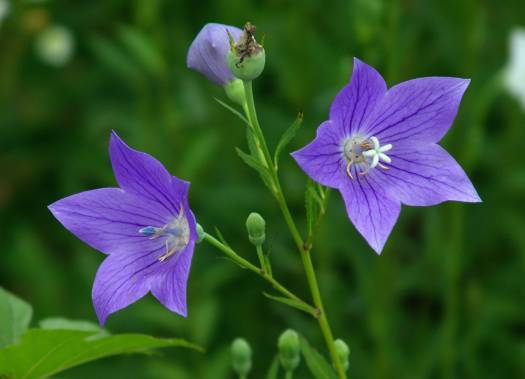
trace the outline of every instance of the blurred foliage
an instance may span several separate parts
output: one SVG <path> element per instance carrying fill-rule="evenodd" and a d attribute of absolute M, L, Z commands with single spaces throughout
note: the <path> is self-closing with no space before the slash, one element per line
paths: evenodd
<path fill-rule="evenodd" d="M 416 0 L 252 1 L 242 0 L 188 1 L 176 0 L 12 1 L 11 12 L 0 26 L 0 284 L 33 304 L 36 319 L 58 316 L 96 320 L 90 301 L 91 283 L 103 257 L 66 232 L 45 208 L 55 200 L 80 191 L 114 185 L 107 149 L 110 130 L 114 129 L 132 146 L 157 156 L 175 175 L 192 181 L 190 201 L 201 224 L 210 229 L 217 225 L 236 249 L 255 261 L 256 255 L 245 234 L 244 219 L 253 210 L 267 219 L 267 240 L 276 276 L 305 298 L 308 294 L 298 257 L 275 204 L 255 173 L 238 159 L 234 146 L 245 148 L 243 124 L 212 99 L 225 97 L 221 90 L 185 67 L 185 53 L 194 36 L 207 21 L 241 25 L 249 18 L 266 37 L 267 69 L 254 86 L 261 121 L 272 147 L 299 111 L 304 111 L 304 124 L 290 148 L 298 148 L 314 137 L 316 126 L 326 118 L 331 100 L 348 79 L 353 55 L 362 58 L 383 73 L 389 85 L 415 77 L 441 75 L 473 78 L 455 123 L 443 143 L 468 172 L 485 203 L 478 205 L 451 203 L 429 208 L 405 208 L 381 258 L 376 256 L 348 222 L 339 196 L 332 196 L 328 216 L 313 251 L 327 308 L 336 335 L 351 346 L 350 371 L 354 378 L 525 378 L 525 167 L 521 153 L 525 147 L 525 114 L 516 101 L 503 93 L 496 80 L 507 59 L 507 38 L 512 27 L 525 24 L 525 4 L 519 0 Z M 150 296 L 111 317 L 106 327 L 112 331 L 181 337 L 206 347 L 206 355 L 176 350 L 152 357 L 125 357 L 103 360 L 68 372 L 69 378 L 192 378 L 213 379 L 232 378 L 228 348 L 235 336 L 247 337 L 254 349 L 253 378 L 263 377 L 275 356 L 278 334 L 291 325 L 321 349 L 323 340 L 314 322 L 305 315 L 262 297 L 265 284 L 224 259 L 209 246 L 198 245 L 189 282 L 189 316 L 186 320 L 165 310 Z M 34 48 L 38 34 L 51 23 L 68 27 L 76 41 L 72 60 L 59 68 L 41 61 Z M 279 168 L 294 212 L 306 225 L 303 196 L 306 180 L 294 163 L 283 154 Z M 301 366 L 296 377 L 307 377 Z"/>

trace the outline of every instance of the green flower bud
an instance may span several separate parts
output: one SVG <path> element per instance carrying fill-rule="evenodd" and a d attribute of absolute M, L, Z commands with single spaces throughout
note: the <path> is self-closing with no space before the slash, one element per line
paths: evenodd
<path fill-rule="evenodd" d="M 232 74 L 236 77 L 242 80 L 248 81 L 258 78 L 264 69 L 265 63 L 265 51 L 262 45 L 257 42 L 253 34 L 256 30 L 255 26 L 248 22 L 245 26 L 242 37 L 239 40 L 237 44 L 233 44 L 233 38 L 230 38 L 230 44 L 231 48 L 227 58 L 228 60 L 228 65 Z"/>
<path fill-rule="evenodd" d="M 249 239 L 251 243 L 257 246 L 263 244 L 265 240 L 265 229 L 266 223 L 262 216 L 259 213 L 251 212 L 246 221 L 246 226 L 248 233 Z"/>
<path fill-rule="evenodd" d="M 252 362 L 251 358 L 252 352 L 250 346 L 246 340 L 241 338 L 236 338 L 232 343 L 231 347 L 232 365 L 234 370 L 238 375 L 242 377 L 247 375 L 250 371 L 252 366 Z"/>
<path fill-rule="evenodd" d="M 296 369 L 300 362 L 300 342 L 298 334 L 292 329 L 289 329 L 284 332 L 280 336 L 278 341 L 279 357 L 281 364 L 283 368 L 286 372 L 290 372 Z"/>
<path fill-rule="evenodd" d="M 201 243 L 203 241 L 205 234 L 205 232 L 203 228 L 200 224 L 197 224 L 196 229 L 198 237 L 196 243 Z"/>
<path fill-rule="evenodd" d="M 334 343 L 337 353 L 338 356 L 345 371 L 348 370 L 349 364 L 349 360 L 350 350 L 347 344 L 342 340 L 338 339 L 333 342 Z"/>
<path fill-rule="evenodd" d="M 239 105 L 243 106 L 246 101 L 244 86 L 242 81 L 238 79 L 234 79 L 223 86 L 227 96 L 231 101 Z"/>

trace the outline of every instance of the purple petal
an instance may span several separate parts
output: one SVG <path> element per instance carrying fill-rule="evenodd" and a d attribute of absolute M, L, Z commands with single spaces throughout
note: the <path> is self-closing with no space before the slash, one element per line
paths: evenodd
<path fill-rule="evenodd" d="M 168 212 L 174 215 L 178 214 L 183 199 L 187 197 L 189 183 L 172 176 L 170 174 L 159 161 L 150 155 L 130 148 L 113 132 L 110 139 L 110 155 L 114 173 L 117 181 L 121 188 L 128 193 L 136 195 L 157 203 L 161 206 Z"/>
<path fill-rule="evenodd" d="M 445 201 L 480 202 L 481 200 L 472 184 L 463 170 L 459 165 L 440 145 L 430 144 L 423 147 L 417 147 L 406 144 L 396 146 L 391 152 L 392 162 L 388 171 L 375 170 L 374 175 L 380 181 L 383 188 L 387 188 L 391 196 L 397 198 L 404 204 L 414 206 L 426 206 L 438 204 Z"/>
<path fill-rule="evenodd" d="M 234 79 L 227 64 L 227 55 L 230 49 L 228 36 L 226 30 L 228 30 L 236 42 L 241 37 L 242 33 L 241 29 L 231 26 L 213 23 L 209 23 L 204 26 L 192 43 L 189 49 L 187 57 L 187 67 L 203 74 L 211 81 L 218 85 L 224 85 Z"/>
<path fill-rule="evenodd" d="M 92 294 L 93 304 L 101 325 L 103 325 L 109 315 L 128 306 L 146 295 L 151 288 L 151 284 L 157 275 L 156 268 L 162 264 L 154 254 L 148 251 L 140 253 L 136 252 L 132 254 L 109 255 L 104 261 L 98 269 L 93 287 Z M 158 251 L 162 254 L 162 246 Z"/>
<path fill-rule="evenodd" d="M 166 270 L 165 275 L 158 276 L 152 284 L 151 291 L 154 296 L 168 309 L 185 317 L 187 316 L 186 291 L 194 248 L 194 242 L 192 241 L 185 250 L 180 252 L 180 256 L 176 257 L 176 264 L 170 270 Z"/>
<path fill-rule="evenodd" d="M 393 200 L 382 192 L 374 190 L 375 183 L 371 183 L 371 179 L 368 176 L 360 179 L 348 180 L 346 185 L 342 186 L 340 189 L 346 208 L 349 218 L 359 232 L 379 255 L 398 218 L 401 206 L 399 201 Z"/>
<path fill-rule="evenodd" d="M 152 282 L 151 289 L 152 294 L 168 309 L 185 317 L 187 316 L 186 292 L 187 285 L 195 243 L 198 237 L 197 234 L 195 217 L 186 203 L 184 213 L 188 216 L 187 217 L 190 230 L 190 237 L 188 245 L 185 249 L 166 261 L 159 269 L 156 279 Z"/>
<path fill-rule="evenodd" d="M 348 135 L 360 131 L 367 122 L 368 117 L 385 94 L 387 89 L 385 81 L 375 69 L 359 60 L 354 57 L 354 64 L 353 71 L 350 83 L 343 88 L 338 94 L 332 104 L 330 111 L 330 118 L 338 128 L 343 128 L 345 134 Z"/>
<path fill-rule="evenodd" d="M 127 193 L 118 188 L 102 188 L 73 195 L 60 200 L 49 206 L 50 211 L 66 228 L 90 246 L 107 254 L 114 253 L 133 253 L 156 248 L 162 242 L 158 240 L 150 240 L 139 233 L 139 229 L 148 226 L 164 226 L 172 217 L 168 211 L 156 202 Z"/>
<path fill-rule="evenodd" d="M 368 121 L 365 132 L 370 136 L 376 136 L 383 144 L 391 143 L 395 146 L 398 141 L 423 142 L 431 143 L 439 141 L 449 129 L 457 113 L 461 98 L 471 80 L 447 77 L 426 77 L 403 82 L 389 89 L 386 95 L 373 112 Z"/>
<path fill-rule="evenodd" d="M 295 152 L 292 155 L 304 172 L 315 181 L 326 186 L 334 188 L 338 187 L 344 175 L 345 166 L 342 148 L 342 139 L 338 134 L 338 130 L 331 121 L 326 121 L 318 128 L 316 137 L 310 144 Z"/>

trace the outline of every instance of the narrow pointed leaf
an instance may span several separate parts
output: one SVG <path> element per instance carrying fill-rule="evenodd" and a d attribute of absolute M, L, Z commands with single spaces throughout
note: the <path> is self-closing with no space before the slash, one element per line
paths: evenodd
<path fill-rule="evenodd" d="M 289 306 L 300 310 L 312 315 L 313 314 L 315 313 L 314 309 L 311 307 L 299 301 L 292 299 L 284 297 L 279 296 L 271 295 L 265 292 L 263 292 L 264 296 L 265 296 L 270 299 L 284 304 Z"/>
<path fill-rule="evenodd" d="M 301 347 L 302 353 L 306 363 L 312 375 L 316 379 L 337 379 L 336 374 L 331 365 L 318 351 L 311 347 L 304 337 L 301 337 Z"/>
<path fill-rule="evenodd" d="M 21 342 L 4 349 L 0 350 L 0 377 L 5 376 L 11 379 L 38 379 L 45 378 L 81 364 L 106 357 L 123 354 L 138 353 L 146 354 L 151 353 L 153 349 L 167 347 L 182 347 L 200 350 L 197 346 L 180 339 L 161 339 L 139 334 L 103 335 L 98 332 L 73 330 L 60 330 L 30 329 L 22 338 Z"/>
<path fill-rule="evenodd" d="M 237 110 L 231 106 L 217 98 L 214 98 L 215 102 L 216 101 L 222 106 L 238 117 L 245 123 L 248 125 L 249 125 L 249 121 Z"/>
<path fill-rule="evenodd" d="M 278 163 L 279 157 L 285 148 L 291 141 L 295 136 L 297 132 L 302 124 L 303 118 L 303 114 L 301 111 L 298 115 L 296 119 L 286 131 L 284 132 L 279 141 L 274 154 L 274 163 L 276 168 L 278 167 Z"/>
<path fill-rule="evenodd" d="M 311 234 L 314 228 L 319 217 L 322 204 L 322 200 L 317 192 L 316 185 L 310 178 L 307 183 L 305 195 L 305 204 L 307 219 L 307 223 L 308 235 L 312 235 Z"/>
<path fill-rule="evenodd" d="M 258 172 L 261 178 L 267 187 L 274 193 L 273 179 L 270 173 L 268 168 L 262 165 L 257 159 L 238 148 L 236 150 L 241 159 L 249 166 Z"/>
<path fill-rule="evenodd" d="M 27 329 L 31 320 L 32 314 L 32 307 L 27 303 L 21 299 L 0 287 L 0 348 L 4 347 L 17 342 L 19 338 Z"/>

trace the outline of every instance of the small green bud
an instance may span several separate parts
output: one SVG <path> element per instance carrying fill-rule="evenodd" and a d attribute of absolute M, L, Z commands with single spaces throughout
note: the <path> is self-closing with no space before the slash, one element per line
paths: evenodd
<path fill-rule="evenodd" d="M 300 342 L 298 334 L 292 329 L 289 329 L 282 333 L 278 340 L 278 344 L 279 354 L 280 361 L 283 368 L 286 372 L 290 372 L 296 369 L 300 362 Z"/>
<path fill-rule="evenodd" d="M 245 104 L 246 100 L 245 92 L 243 82 L 238 79 L 234 79 L 223 86 L 224 89 L 228 98 L 235 103 L 242 106 Z"/>
<path fill-rule="evenodd" d="M 246 376 L 250 371 L 252 366 L 252 362 L 251 358 L 252 352 L 250 346 L 246 340 L 242 338 L 236 338 L 232 343 L 231 347 L 232 365 L 235 372 L 240 376 Z"/>
<path fill-rule="evenodd" d="M 250 242 L 255 245 L 258 246 L 263 244 L 265 240 L 265 229 L 266 225 L 265 221 L 261 215 L 252 211 L 248 217 L 246 221 L 246 226 Z"/>
<path fill-rule="evenodd" d="M 232 74 L 236 77 L 242 80 L 248 81 L 258 78 L 264 69 L 265 63 L 265 51 L 262 45 L 257 42 L 253 34 L 256 30 L 255 26 L 248 22 L 244 28 L 242 37 L 239 40 L 237 44 L 233 45 L 232 43 L 233 39 L 231 37 L 230 42 L 231 48 L 227 58 L 229 67 Z"/>
<path fill-rule="evenodd" d="M 349 360 L 350 350 L 347 344 L 342 340 L 338 339 L 333 342 L 334 343 L 337 353 L 338 356 L 345 371 L 348 370 L 349 364 Z"/>
<path fill-rule="evenodd" d="M 203 228 L 200 224 L 197 223 L 196 229 L 198 237 L 196 243 L 201 243 L 203 240 L 205 236 L 205 232 Z"/>

